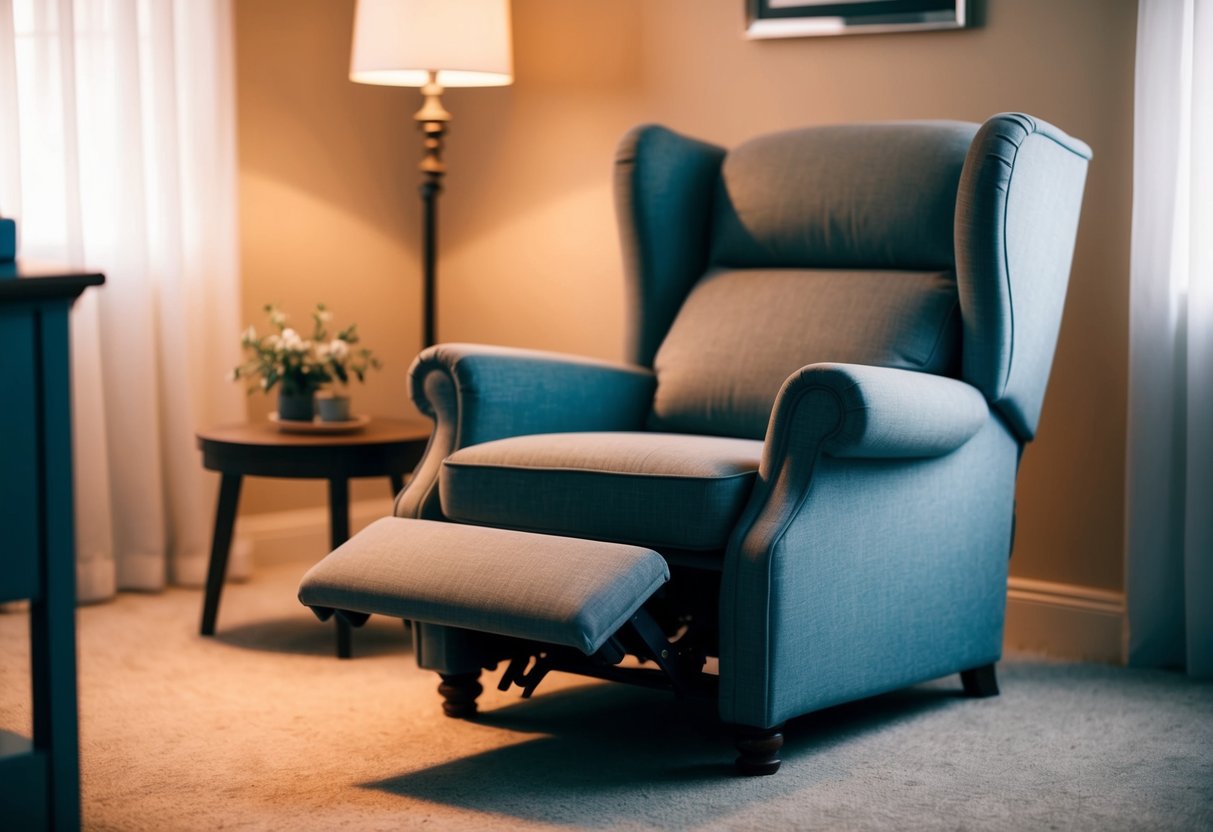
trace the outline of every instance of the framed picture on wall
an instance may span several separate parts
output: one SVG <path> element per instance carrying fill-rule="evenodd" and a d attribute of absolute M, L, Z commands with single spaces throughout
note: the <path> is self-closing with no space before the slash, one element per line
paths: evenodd
<path fill-rule="evenodd" d="M 871 33 L 962 28 L 968 25 L 967 0 L 828 0 L 746 0 L 748 24 L 746 36 L 753 39 Z"/>

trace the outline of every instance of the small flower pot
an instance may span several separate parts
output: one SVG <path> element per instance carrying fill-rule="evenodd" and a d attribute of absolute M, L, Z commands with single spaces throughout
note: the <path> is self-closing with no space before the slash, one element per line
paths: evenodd
<path fill-rule="evenodd" d="M 315 414 L 315 398 L 313 393 L 301 394 L 290 394 L 280 393 L 278 400 L 278 419 L 289 421 L 312 421 Z"/>
<path fill-rule="evenodd" d="M 324 422 L 343 422 L 351 420 L 350 398 L 347 396 L 332 395 L 317 397 L 316 402 L 320 420 Z"/>

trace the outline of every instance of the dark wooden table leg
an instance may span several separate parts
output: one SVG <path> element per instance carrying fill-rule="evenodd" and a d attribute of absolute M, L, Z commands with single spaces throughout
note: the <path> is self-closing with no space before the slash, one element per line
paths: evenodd
<path fill-rule="evenodd" d="M 228 562 L 242 481 L 241 474 L 223 473 L 216 512 L 200 633 L 209 637 L 214 634 L 218 608 Z"/>
<path fill-rule="evenodd" d="M 349 489 L 348 480 L 341 478 L 330 478 L 329 483 L 330 536 L 330 549 L 336 549 L 350 537 L 349 506 Z M 337 654 L 339 658 L 347 659 L 352 657 L 352 642 L 350 625 L 339 616 L 335 616 L 337 631 Z"/>

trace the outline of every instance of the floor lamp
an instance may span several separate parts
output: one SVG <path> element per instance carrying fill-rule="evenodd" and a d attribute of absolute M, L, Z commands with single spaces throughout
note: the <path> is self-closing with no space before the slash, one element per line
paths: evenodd
<path fill-rule="evenodd" d="M 442 160 L 443 140 L 451 116 L 442 105 L 441 95 L 445 87 L 508 85 L 513 82 L 509 0 L 358 0 L 355 17 L 350 79 L 359 83 L 419 87 L 425 100 L 414 116 L 423 135 L 422 183 L 419 189 L 423 204 L 423 348 L 435 343 L 435 299 L 437 255 L 437 202 L 446 168 Z"/>

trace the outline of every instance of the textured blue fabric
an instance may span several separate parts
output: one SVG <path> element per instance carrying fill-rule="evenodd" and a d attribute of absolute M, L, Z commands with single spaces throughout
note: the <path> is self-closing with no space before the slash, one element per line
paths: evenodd
<path fill-rule="evenodd" d="M 427 415 L 435 415 L 424 386 L 431 373 L 448 374 L 454 382 L 457 412 L 457 446 L 462 447 L 508 436 L 576 430 L 623 430 L 643 424 L 644 411 L 650 401 L 655 382 L 650 371 L 570 355 L 468 344 L 442 344 L 422 351 L 409 371 L 414 403 Z"/>
<path fill-rule="evenodd" d="M 768 727 L 796 715 L 995 661 L 1000 656 L 1018 443 L 993 414 L 975 436 L 951 454 L 925 459 L 842 459 L 818 453 L 813 439 L 791 436 L 783 453 L 765 461 L 759 485 L 729 544 L 721 593 L 719 713 L 725 721 Z"/>
<path fill-rule="evenodd" d="M 1034 438 L 1055 348 L 1068 281 L 1090 148 L 1054 127 L 1024 114 L 996 115 L 983 125 L 970 148 L 961 180 L 956 210 L 957 277 L 964 325 L 963 377 L 987 395 L 1024 441 Z"/>
<path fill-rule="evenodd" d="M 957 449 L 975 435 L 989 417 L 988 405 L 978 390 L 963 382 L 938 376 L 890 368 L 841 364 L 814 364 L 791 375 L 780 391 L 778 404 L 771 421 L 764 454 L 765 471 L 771 472 L 795 447 L 814 448 L 831 456 L 857 458 L 906 458 L 939 456 Z M 801 452 L 800 459 L 808 461 L 809 457 Z"/>
<path fill-rule="evenodd" d="M 755 140 L 729 153 L 651 126 L 635 131 L 621 145 L 616 183 L 630 294 L 629 358 L 652 363 L 665 338 L 687 373 L 681 392 L 707 403 L 695 432 L 729 433 L 716 426 L 745 411 L 744 435 L 757 437 L 769 409 L 758 474 L 726 544 L 720 593 L 720 714 L 727 721 L 766 727 L 801 713 L 994 661 L 999 657 L 1018 453 L 1035 431 L 1057 334 L 1089 149 L 1030 116 L 1003 115 L 981 127 L 951 123 L 814 128 Z M 458 450 L 514 436 L 643 430 L 653 399 L 675 391 L 662 356 L 653 373 L 550 356 L 487 355 L 429 352 L 413 374 L 415 397 L 438 420 L 435 440 L 396 513 L 441 517 L 437 485 L 442 462 Z M 683 345 L 665 332 L 724 271 L 758 273 L 766 268 L 817 271 L 887 273 L 868 304 L 877 308 L 909 273 L 941 283 L 954 271 L 961 324 L 939 324 L 941 353 L 923 348 L 936 318 L 921 311 L 934 289 L 884 313 L 850 296 L 857 283 L 810 298 L 780 297 L 773 307 L 753 313 L 748 304 L 762 295 L 759 281 L 711 301 L 719 316 L 697 319 Z M 537 517 L 549 495 L 582 495 L 550 511 L 576 535 L 612 536 L 628 519 L 586 529 L 606 516 L 579 503 L 623 499 L 595 487 L 572 489 L 529 481 L 477 485 L 469 492 L 478 507 L 525 496 Z M 418 660 L 426 667 L 461 673 L 500 659 L 500 638 L 421 622 L 417 629 Z M 890 341 L 882 355 L 761 355 L 766 339 L 844 337 L 869 313 L 883 335 L 902 325 L 912 337 Z M 665 509 L 670 539 L 692 539 L 681 514 L 668 510 L 681 496 L 647 500 Z M 577 470 L 568 456 L 553 476 L 604 476 Z M 643 453 L 626 455 L 629 474 L 638 469 Z"/>
<path fill-rule="evenodd" d="M 721 595 L 721 716 L 747 725 L 768 726 L 800 713 L 988 662 L 998 657 L 1018 447 L 977 390 L 960 381 L 902 370 L 846 365 L 812 365 L 793 375 L 782 389 L 771 420 L 756 488 L 728 544 Z M 930 592 L 945 585 L 952 594 L 938 597 Z M 820 657 L 812 666 L 796 655 Z"/>
<path fill-rule="evenodd" d="M 454 453 L 445 461 L 439 480 L 444 515 L 455 521 L 685 550 L 722 550 L 752 488 L 764 445 L 760 441 L 704 436 L 652 433 L 613 432 L 530 435 L 476 445 Z"/>
<path fill-rule="evenodd" d="M 396 516 L 442 519 L 437 486 L 438 474 L 442 461 L 458 448 L 515 435 L 577 431 L 642 429 L 651 403 L 655 380 L 649 370 L 554 353 L 466 344 L 442 344 L 423 351 L 410 368 L 410 386 L 415 406 L 436 421 L 435 433 L 408 487 L 399 495 L 394 512 Z"/>
<path fill-rule="evenodd" d="M 621 141 L 617 151 L 615 174 L 615 199 L 628 295 L 627 358 L 638 365 L 649 366 L 686 293 L 703 272 L 707 262 L 707 237 L 713 195 L 725 150 L 681 136 L 661 126 L 647 125 L 633 129 Z"/>
<path fill-rule="evenodd" d="M 592 655 L 670 576 L 664 558 L 652 551 L 637 547 L 420 520 L 382 518 L 364 529 L 309 570 L 300 582 L 299 601 L 326 617 L 333 609 L 378 614 L 494 634 L 570 646 Z"/>
<path fill-rule="evenodd" d="M 977 126 L 970 123 L 935 121 L 811 127 L 758 137 L 730 150 L 724 161 L 714 209 L 711 263 L 736 268 L 787 267 L 943 270 L 953 267 L 953 224 L 957 187 L 966 153 Z"/>
<path fill-rule="evenodd" d="M 950 272 L 860 271 L 837 269 L 762 269 L 710 273 L 694 287 L 680 311 L 653 364 L 658 381 L 650 425 L 659 430 L 726 435 L 761 439 L 765 434 L 775 396 L 788 375 L 806 365 L 821 362 L 864 364 L 955 374 L 959 370 L 960 324 L 955 282 Z"/>

